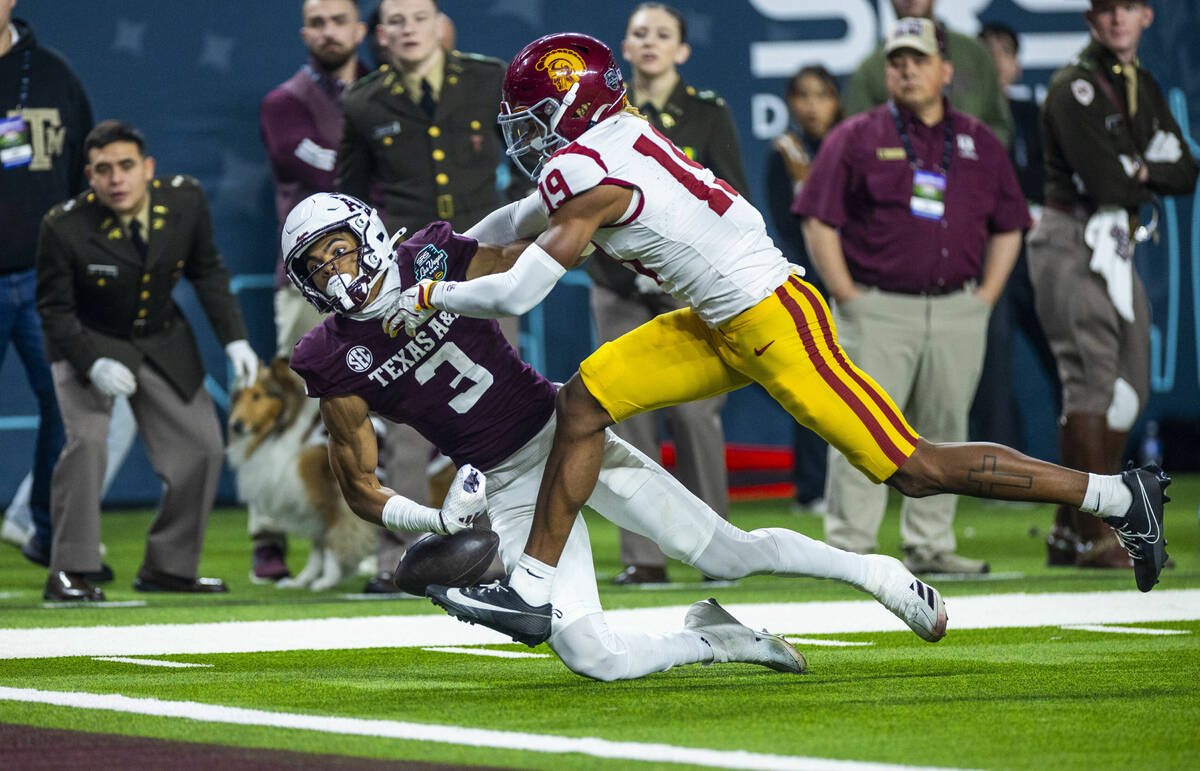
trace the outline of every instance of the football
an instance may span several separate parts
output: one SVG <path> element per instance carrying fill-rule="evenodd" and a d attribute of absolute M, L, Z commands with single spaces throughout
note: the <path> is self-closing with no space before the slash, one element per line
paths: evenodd
<path fill-rule="evenodd" d="M 459 587 L 477 584 L 488 569 L 499 547 L 499 537 L 493 531 L 469 527 L 452 535 L 427 534 L 410 545 L 394 571 L 393 580 L 397 588 L 409 594 L 424 596 L 426 587 L 431 584 Z"/>

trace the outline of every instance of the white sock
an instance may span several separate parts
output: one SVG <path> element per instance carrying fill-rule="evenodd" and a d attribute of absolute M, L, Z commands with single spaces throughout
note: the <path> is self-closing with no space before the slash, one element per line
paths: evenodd
<path fill-rule="evenodd" d="M 514 590 L 529 604 L 536 607 L 550 602 L 551 593 L 556 567 L 548 565 L 527 554 L 523 553 L 509 578 L 509 586 Z"/>
<path fill-rule="evenodd" d="M 1122 480 L 1120 475 L 1107 475 L 1089 474 L 1089 480 L 1083 503 L 1079 506 L 1080 510 L 1102 517 L 1124 517 L 1132 502 L 1132 493 Z"/>

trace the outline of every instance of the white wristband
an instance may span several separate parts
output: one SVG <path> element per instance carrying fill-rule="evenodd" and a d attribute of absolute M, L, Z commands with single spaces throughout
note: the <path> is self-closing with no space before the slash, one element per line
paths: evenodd
<path fill-rule="evenodd" d="M 423 532 L 428 531 L 443 532 L 440 510 L 418 504 L 400 495 L 392 495 L 383 506 L 382 519 L 384 526 L 388 529 L 394 531 L 410 531 Z"/>

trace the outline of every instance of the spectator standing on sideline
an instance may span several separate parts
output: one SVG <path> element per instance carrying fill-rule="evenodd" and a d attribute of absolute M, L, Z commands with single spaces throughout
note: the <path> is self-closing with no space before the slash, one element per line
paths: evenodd
<path fill-rule="evenodd" d="M 711 91 L 700 91 L 684 82 L 676 69 L 690 58 L 685 17 L 676 9 L 663 3 L 651 2 L 638 5 L 629 17 L 621 52 L 634 71 L 629 99 L 654 127 L 679 147 L 689 158 L 708 167 L 745 196 L 747 189 L 734 123 L 724 100 Z M 675 473 L 685 487 L 723 517 L 728 516 L 728 483 L 721 411 L 727 398 L 723 395 L 671 407 L 656 412 L 641 414 L 613 427 L 616 434 L 653 459 L 660 459 L 659 416 L 675 442 Z M 651 278 L 634 273 L 604 254 L 595 253 L 586 268 L 592 280 L 591 305 L 599 344 L 615 339 L 656 316 L 682 307 Z M 667 582 L 665 555 L 650 538 L 620 529 L 620 549 L 623 568 L 613 583 L 626 585 Z"/>
<path fill-rule="evenodd" d="M 334 189 L 334 169 L 342 127 L 341 95 L 345 88 L 366 74 L 366 68 L 358 61 L 357 48 L 366 36 L 366 26 L 361 20 L 357 0 L 305 0 L 302 4 L 301 38 L 310 58 L 294 75 L 267 94 L 260 108 L 260 129 L 275 184 L 275 206 L 280 229 L 294 205 L 313 193 Z M 285 277 L 281 257 L 276 263 L 274 305 L 276 356 L 289 359 L 295 342 L 323 319 Z M 287 536 L 277 524 L 264 520 L 256 508 L 250 508 L 248 526 L 253 545 L 252 580 L 274 581 L 290 575 L 286 562 Z M 316 403 L 310 405 L 315 417 Z"/>
<path fill-rule="evenodd" d="M 834 317 L 844 351 L 889 393 L 922 436 L 934 442 L 965 442 L 968 411 L 978 383 L 989 314 L 1013 267 L 1029 214 L 1005 149 L 984 123 L 949 107 L 942 91 L 954 75 L 933 22 L 925 18 L 902 18 L 890 29 L 884 49 L 888 103 L 842 122 L 826 139 L 793 211 L 804 218 L 804 233 L 811 254 L 834 302 Z M 983 573 L 988 563 L 957 555 L 953 525 L 957 496 L 905 498 L 900 515 L 905 565 L 915 573 Z M 877 549 L 877 532 L 886 508 L 887 490 L 861 475 L 843 455 L 830 459 L 829 504 L 825 532 L 828 543 L 850 551 L 869 552 Z"/>
<path fill-rule="evenodd" d="M 768 156 L 767 175 L 768 211 L 778 237 L 777 242 L 788 260 L 804 267 L 807 279 L 824 295 L 826 290 L 813 265 L 804 243 L 800 220 L 791 214 L 791 208 L 809 174 L 812 162 L 825 136 L 844 117 L 836 78 L 825 68 L 815 65 L 801 68 L 788 82 L 785 96 L 790 119 L 789 128 L 773 140 L 773 152 Z M 797 423 L 793 429 L 795 511 L 822 515 L 826 512 L 825 491 L 828 460 L 828 444 L 809 429 Z"/>
<path fill-rule="evenodd" d="M 991 58 L 979 41 L 950 29 L 934 17 L 935 0 L 889 0 L 897 17 L 918 17 L 928 19 L 937 26 L 939 37 L 945 41 L 946 58 L 954 67 L 954 76 L 947 92 L 951 108 L 979 119 L 989 126 L 1000 141 L 1006 145 L 1011 141 L 1012 120 L 1004 94 L 998 86 L 995 68 Z M 884 103 L 889 98 L 884 78 L 884 46 L 880 45 L 859 66 L 848 80 L 845 97 L 845 108 L 848 116 L 864 112 Z"/>
<path fill-rule="evenodd" d="M 1047 379 L 1056 383 L 1054 360 L 1035 312 L 1024 243 L 1017 261 L 989 322 L 985 359 L 979 385 L 970 415 L 969 435 L 973 441 L 992 441 L 1019 448 L 1024 448 L 1024 420 L 1014 387 L 1013 336 L 1017 329 L 1023 330 Z M 1038 106 L 1032 98 L 1013 98 L 1012 89 L 1022 75 L 1018 58 L 1019 40 L 1013 28 L 997 23 L 983 25 L 979 38 L 993 57 L 1001 89 L 1005 92 L 1013 119 L 1013 136 L 1009 148 L 1009 156 L 1035 223 L 1041 216 L 1045 175 Z"/>
<path fill-rule="evenodd" d="M 84 574 L 100 570 L 100 495 L 113 397 L 127 396 L 154 468 L 163 481 L 164 496 L 148 534 L 145 554 L 133 588 L 149 592 L 225 592 L 222 580 L 196 577 L 204 533 L 223 462 L 222 435 L 213 403 L 203 385 L 204 369 L 191 327 L 170 295 L 179 278 L 186 275 L 230 360 L 238 383 L 253 379 L 259 359 L 249 345 L 241 311 L 229 288 L 229 276 L 214 245 L 207 200 L 195 179 L 181 175 L 157 179 L 141 132 L 124 122 L 100 122 L 85 138 L 86 170 L 92 189 L 55 207 L 43 218 L 37 252 L 37 305 L 45 330 L 54 383 L 68 438 L 53 472 L 51 501 L 54 538 L 44 598 L 51 601 L 103 600 L 103 591 L 91 585 Z"/>
<path fill-rule="evenodd" d="M 495 120 L 504 68 L 501 60 L 447 49 L 443 45 L 449 18 L 440 13 L 435 0 L 381 0 L 378 25 L 373 32 L 386 61 L 345 93 L 343 130 L 336 163 L 334 188 L 376 205 L 390 233 L 406 227 L 410 235 L 433 220 L 449 220 L 457 231 L 464 231 L 502 202 L 497 189 L 497 168 L 503 158 Z M 428 497 L 433 504 L 441 501 L 454 472 L 410 426 L 387 425 L 384 453 L 389 485 L 417 501 Z M 403 552 L 403 536 L 387 530 L 381 537 L 379 574 L 365 587 L 368 592 L 395 591 L 389 574 Z M 519 320 L 513 318 L 500 320 L 506 338 L 516 346 Z"/>
<path fill-rule="evenodd" d="M 0 360 L 11 342 L 23 364 L 27 381 L 37 400 L 39 421 L 35 443 L 29 502 L 31 525 L 5 520 L 5 536 L 22 544 L 22 553 L 32 561 L 45 565 L 51 548 L 50 492 L 52 471 L 65 439 L 35 301 L 37 224 L 50 207 L 85 188 L 83 140 L 92 126 L 92 110 L 82 86 L 70 67 L 54 52 L 39 44 L 29 23 L 11 16 L 16 0 L 0 0 L 0 84 L 5 84 L 0 99 L 0 132 L 4 137 L 0 153 L 0 230 L 4 235 L 0 253 Z"/>
<path fill-rule="evenodd" d="M 1128 433 L 1149 398 L 1149 308 L 1144 287 L 1132 265 L 1139 208 L 1152 202 L 1155 195 L 1188 195 L 1196 188 L 1197 166 L 1155 79 L 1136 59 L 1140 37 L 1153 21 L 1153 8 L 1139 0 L 1094 0 L 1085 15 L 1093 39 L 1072 63 L 1054 73 L 1042 111 L 1042 134 L 1045 147 L 1045 211 L 1028 238 L 1029 268 L 1038 314 L 1058 364 L 1063 400 L 1059 437 L 1063 465 L 1100 473 L 1118 469 Z M 1059 505 L 1048 545 L 1047 564 L 1116 568 L 1130 563 L 1110 527 L 1086 521 L 1073 506 Z"/>

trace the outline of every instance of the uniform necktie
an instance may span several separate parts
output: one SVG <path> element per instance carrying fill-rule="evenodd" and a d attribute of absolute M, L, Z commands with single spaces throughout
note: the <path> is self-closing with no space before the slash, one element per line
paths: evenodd
<path fill-rule="evenodd" d="M 421 107 L 428 116 L 432 117 L 436 108 L 436 102 L 433 95 L 432 87 L 428 80 L 422 78 L 421 85 L 421 98 L 419 103 Z"/>
<path fill-rule="evenodd" d="M 141 233 L 141 222 L 135 218 L 130 221 L 128 228 L 131 242 L 141 257 L 144 258 L 148 255 L 148 246 Z"/>
<path fill-rule="evenodd" d="M 1125 79 L 1128 110 L 1130 117 L 1135 116 L 1137 111 L 1137 100 L 1138 96 L 1137 81 L 1137 68 L 1136 64 L 1130 63 L 1122 67 L 1122 73 Z"/>

